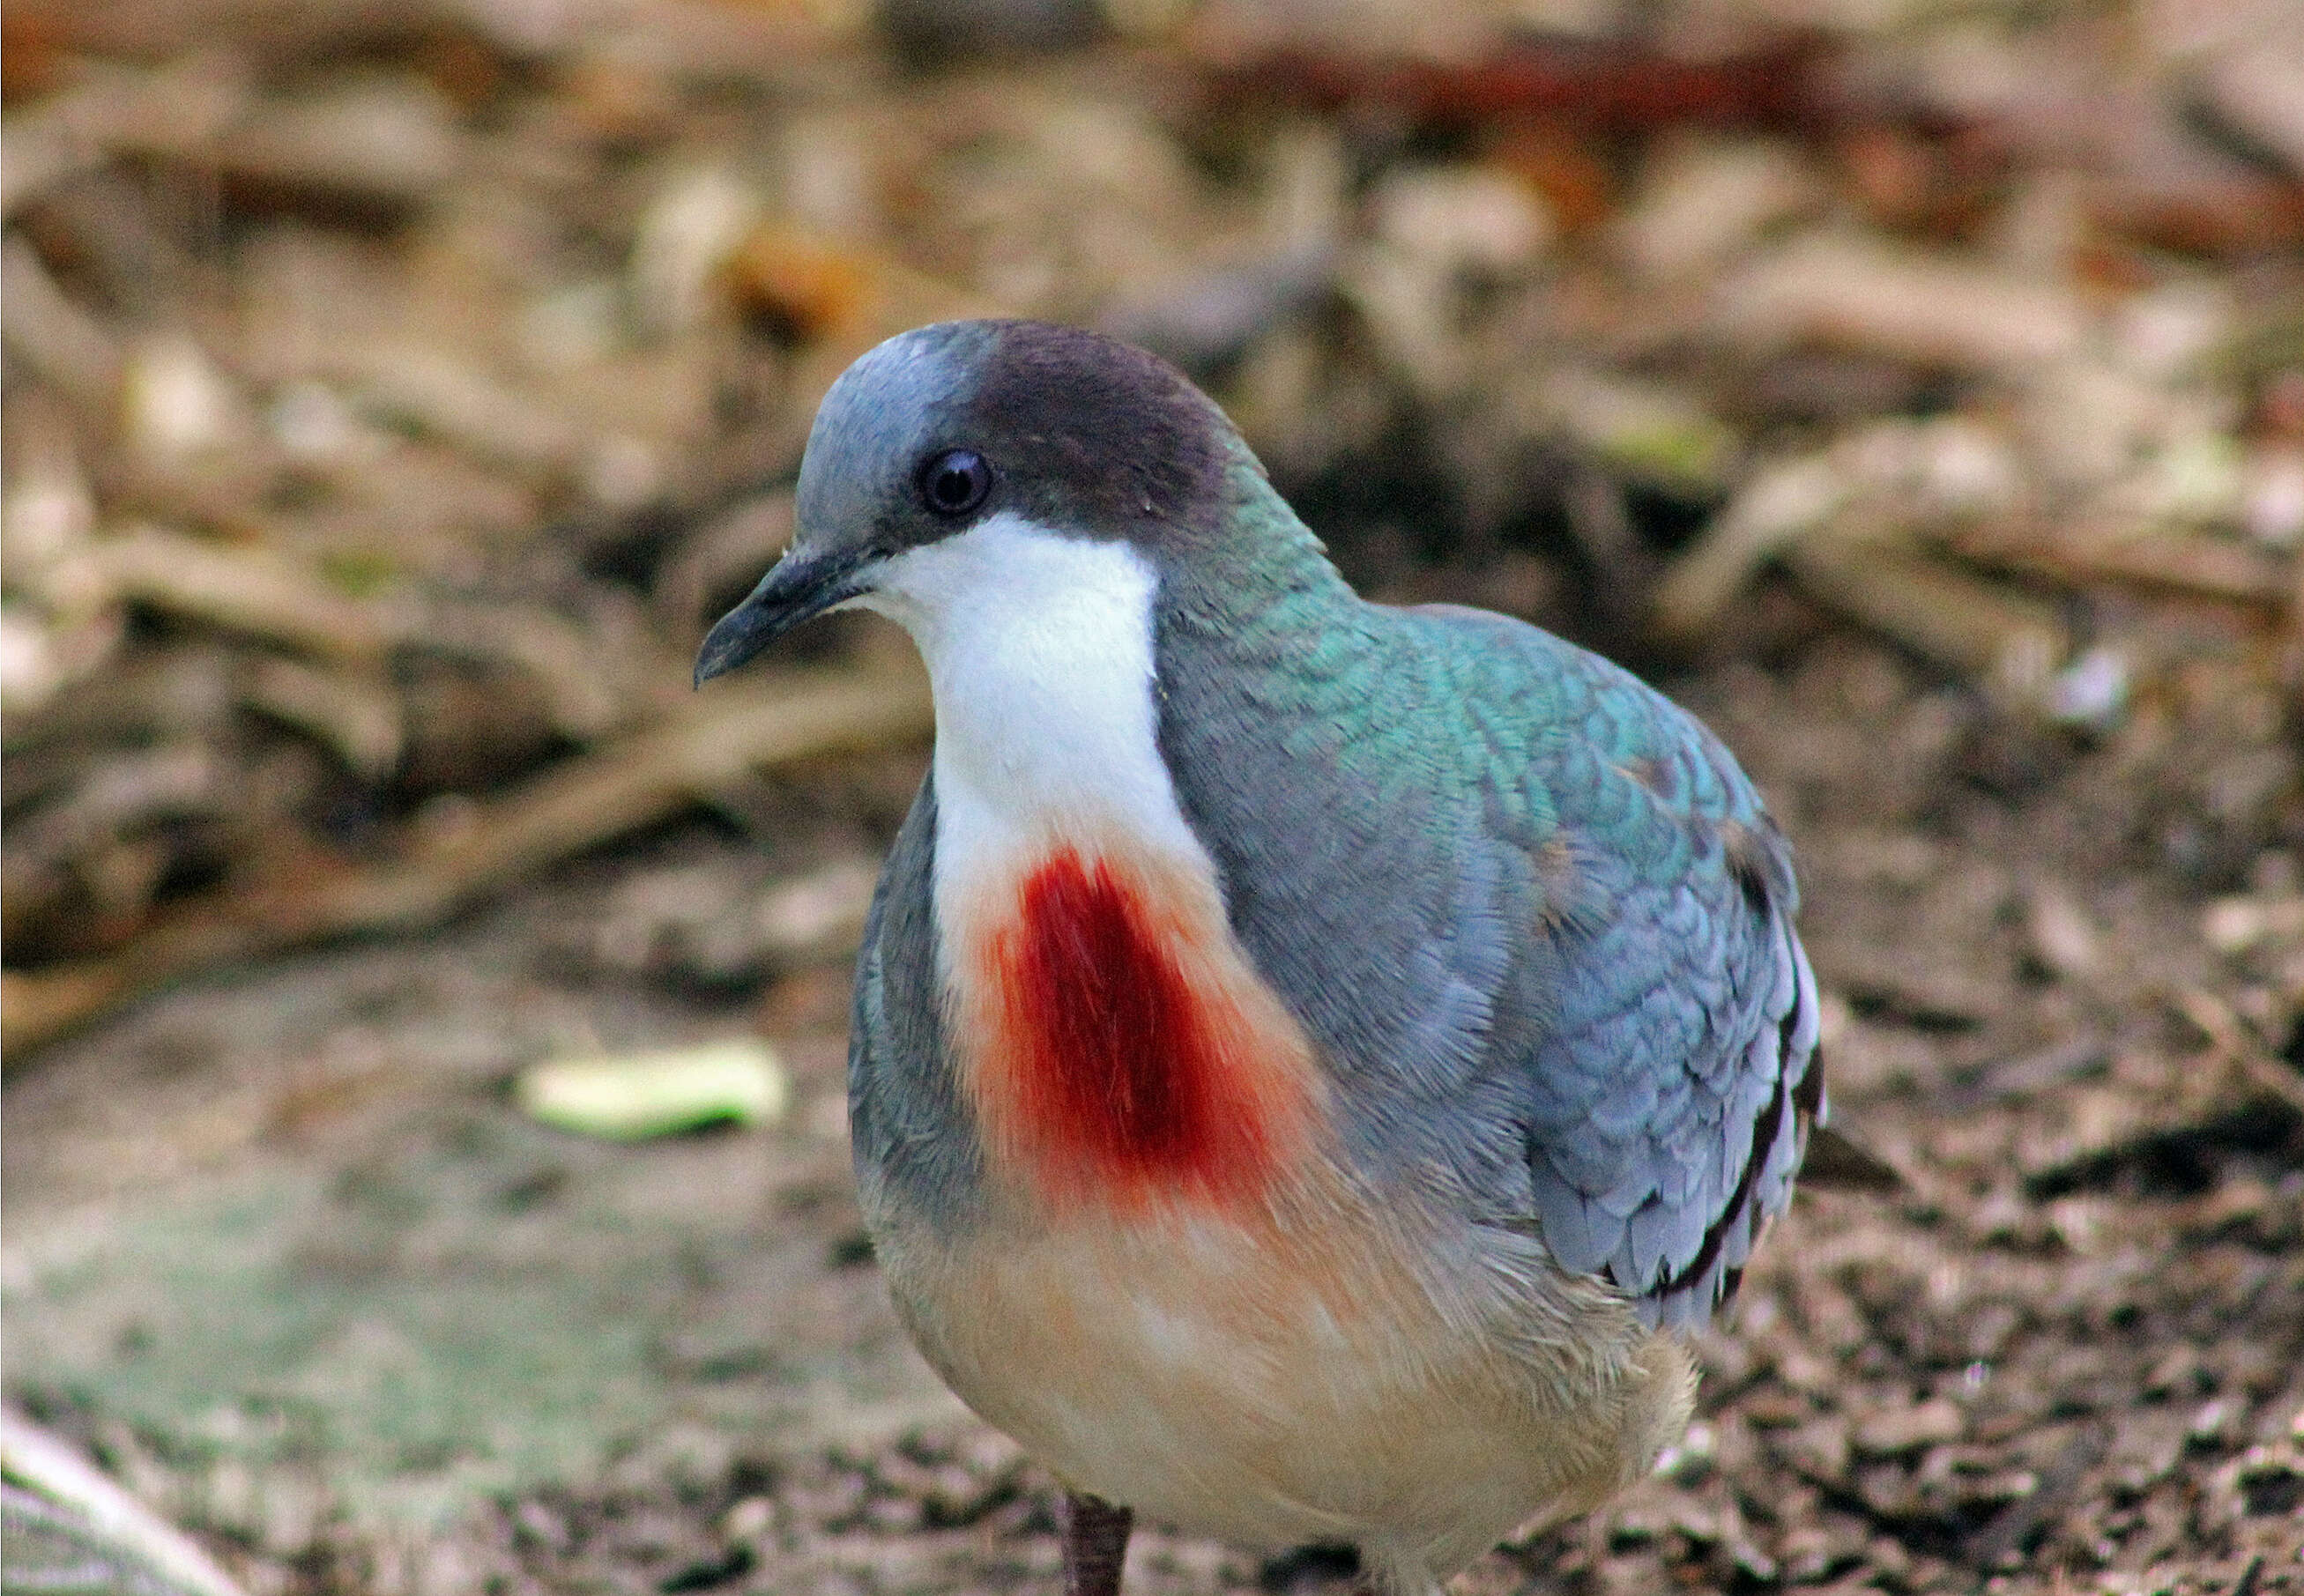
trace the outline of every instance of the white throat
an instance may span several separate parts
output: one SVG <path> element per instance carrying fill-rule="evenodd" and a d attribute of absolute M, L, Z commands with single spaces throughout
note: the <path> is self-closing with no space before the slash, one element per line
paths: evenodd
<path fill-rule="evenodd" d="M 1004 511 L 951 538 L 892 557 L 880 570 L 877 589 L 856 602 L 902 624 L 921 649 L 930 677 L 937 722 L 933 769 L 938 805 L 937 881 L 1022 859 L 1068 836 L 1085 841 L 1113 832 L 1207 870 L 1205 856 L 1182 817 L 1156 743 L 1152 620 L 1156 572 L 1129 544 L 1070 536 Z"/>

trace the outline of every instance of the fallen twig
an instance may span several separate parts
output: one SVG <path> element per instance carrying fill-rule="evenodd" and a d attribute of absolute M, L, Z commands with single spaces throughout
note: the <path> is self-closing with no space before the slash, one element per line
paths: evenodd
<path fill-rule="evenodd" d="M 127 949 L 102 959 L 6 975 L 0 992 L 0 1047 L 12 1055 L 44 1043 L 122 1001 L 200 971 L 360 932 L 408 932 L 435 924 L 524 874 L 656 820 L 691 798 L 763 766 L 898 743 L 924 734 L 932 722 L 925 680 L 918 676 L 846 676 L 793 680 L 772 690 L 709 697 L 668 723 L 553 768 L 513 793 L 420 836 L 399 859 L 361 867 L 312 854 L 275 863 L 263 879 L 224 890 L 167 914 Z"/>
<path fill-rule="evenodd" d="M 384 207 L 412 203 L 453 179 L 466 158 L 453 109 L 431 86 L 412 75 L 342 83 L 321 93 L 258 101 L 246 116 L 220 130 L 204 154 L 225 176 L 267 189 L 309 191 Z"/>
<path fill-rule="evenodd" d="M 1945 542 L 1964 558 L 2043 575 L 2074 588 L 2107 581 L 2160 587 L 2277 609 L 2291 603 L 2292 584 L 2286 562 L 2266 550 L 2230 539 L 2177 530 L 2146 528 L 2114 534 L 2023 522 L 1981 523 L 1955 530 Z"/>
<path fill-rule="evenodd" d="M 2016 275 L 1950 257 L 1923 255 L 1864 239 L 1819 235 L 1805 238 L 1758 260 L 1722 285 L 1716 299 L 1718 329 L 1732 342 L 1764 350 L 1805 343 L 1833 345 L 1938 367 L 2021 373 L 2062 358 L 2079 348 L 2089 321 L 2077 295 L 2058 283 Z"/>
<path fill-rule="evenodd" d="M 248 705 L 315 736 L 330 747 L 354 773 L 369 781 L 384 779 L 399 764 L 406 739 L 401 701 L 385 682 L 351 672 L 319 670 L 286 658 L 263 660 L 251 674 L 243 695 Z"/>
<path fill-rule="evenodd" d="M 2229 1005 L 2219 996 L 2202 987 L 2184 987 L 2171 994 L 2172 1005 L 2209 1041 L 2209 1063 L 2226 1062 L 2239 1070 L 2250 1085 L 2276 1098 L 2300 1114 L 2304 1114 L 2304 1078 L 2275 1059 Z"/>
<path fill-rule="evenodd" d="M 8 1503 L 11 1573 L 29 1589 L 83 1588 L 128 1589 L 171 1596 L 241 1596 L 241 1588 L 191 1540 L 104 1474 L 70 1446 L 10 1410 L 0 1409 L 0 1470 L 19 1490 Z"/>
<path fill-rule="evenodd" d="M 1817 536 L 1789 549 L 1786 559 L 1800 584 L 1825 603 L 1889 636 L 1925 657 L 2022 704 L 2043 704 L 2049 680 L 2070 649 L 2066 630 L 2052 606 L 1970 577 L 1932 557 L 1909 549 L 1842 536 Z"/>
<path fill-rule="evenodd" d="M 6 317 L 0 320 L 0 336 L 11 352 L 46 378 L 85 414 L 107 415 L 116 398 L 123 362 L 120 348 L 104 325 L 66 296 L 30 247 L 12 234 L 0 246 L 0 298 L 7 304 Z"/>
<path fill-rule="evenodd" d="M 90 564 L 113 595 L 339 663 L 377 664 L 395 648 L 411 647 L 512 665 L 527 672 L 541 687 L 555 730 L 580 741 L 597 737 L 625 718 L 631 709 L 617 660 L 581 627 L 535 605 L 437 600 L 406 592 L 360 598 L 341 592 L 306 564 L 259 546 L 224 546 L 147 525 L 91 545 Z M 382 745 L 365 733 L 354 740 L 372 756 Z"/>
<path fill-rule="evenodd" d="M 394 615 L 388 601 L 348 597 L 299 564 L 265 548 L 220 546 L 146 525 L 92 545 L 91 559 L 118 596 L 166 612 L 277 642 L 325 658 L 376 661 L 412 628 L 410 618 Z"/>
<path fill-rule="evenodd" d="M 0 215 L 13 215 L 24 203 L 122 152 L 182 153 L 194 149 L 245 111 L 251 91 L 243 63 L 228 52 L 199 50 L 160 69 L 143 72 L 109 69 L 94 80 L 52 96 L 28 111 L 9 117 L 0 148 Z"/>
<path fill-rule="evenodd" d="M 2200 88 L 2215 114 L 2254 147 L 2283 163 L 2292 175 L 2304 180 L 2304 60 L 2266 45 L 2237 50 L 2208 65 Z"/>

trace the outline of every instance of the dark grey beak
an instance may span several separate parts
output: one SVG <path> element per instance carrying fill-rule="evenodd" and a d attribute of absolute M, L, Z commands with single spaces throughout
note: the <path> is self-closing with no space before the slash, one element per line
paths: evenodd
<path fill-rule="evenodd" d="M 695 667 L 694 681 L 697 686 L 744 664 L 779 636 L 862 592 L 865 586 L 857 579 L 865 557 L 858 553 L 788 553 L 768 571 L 749 596 L 715 624 L 703 642 Z"/>

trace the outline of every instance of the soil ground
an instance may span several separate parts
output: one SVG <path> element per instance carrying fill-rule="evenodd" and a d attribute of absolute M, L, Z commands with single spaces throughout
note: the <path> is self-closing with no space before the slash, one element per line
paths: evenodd
<path fill-rule="evenodd" d="M 846 964 L 795 970 L 762 987 L 711 985 L 649 928 L 648 907 L 877 849 L 918 769 L 918 751 L 825 766 L 788 789 L 792 822 L 762 840 L 701 818 L 578 864 L 431 939 L 338 948 L 166 993 L 44 1055 L 6 1094 L 6 1327 L 12 1389 L 206 1541 L 258 1592 L 1002 1592 L 1055 1588 L 1050 1482 L 941 1392 L 893 1323 L 850 1195 L 841 1105 Z M 2096 745 L 2030 730 L 1777 593 L 1755 601 L 1738 658 L 1670 682 L 1747 760 L 1800 848 L 1808 942 L 1830 999 L 1826 1044 L 1836 1124 L 1904 1171 L 1902 1194 L 1806 1194 L 1775 1230 L 1731 1316 L 1704 1338 L 1701 1420 L 1660 1474 L 1595 1518 L 1506 1548 L 1466 1575 L 1465 1591 L 2304 1592 L 2304 1129 L 2295 1039 L 2256 1035 L 2293 942 L 2204 934 L 2204 916 L 2293 896 L 2295 747 L 2278 700 L 2172 688 Z M 778 1126 L 628 1145 L 588 1143 L 524 1121 L 504 1089 L 520 1064 L 571 1047 L 641 1045 L 750 1030 L 770 1036 L 794 1074 L 794 1105 Z M 1138 1537 L 1130 1588 L 1145 1594 L 1317 1582 L 1318 1564 L 1275 1565 L 1153 1527 Z"/>

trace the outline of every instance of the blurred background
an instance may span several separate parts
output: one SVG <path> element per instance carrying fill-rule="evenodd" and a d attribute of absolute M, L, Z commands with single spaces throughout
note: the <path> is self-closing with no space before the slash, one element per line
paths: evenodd
<path fill-rule="evenodd" d="M 695 643 L 783 546 L 800 443 L 824 387 L 880 337 L 938 317 L 1008 312 L 1101 325 L 1168 355 L 1216 394 L 1364 592 L 1490 604 L 1553 627 L 1639 667 L 1712 722 L 1753 771 L 1800 849 L 1840 1124 L 1903 1171 L 1901 1191 L 1804 1195 L 1705 1350 L 1703 1418 L 1656 1478 L 1590 1521 L 1508 1548 L 1466 1576 L 1473 1592 L 2304 1592 L 2304 29 L 2291 0 L 14 0 L 0 21 L 0 731 L 7 1428 L 0 1436 L 0 1583 L 169 1592 L 977 1592 L 1054 1589 L 1050 1483 L 945 1398 L 893 1325 L 850 1193 L 842 1092 L 848 966 L 877 862 L 924 764 L 930 717 L 910 647 L 864 617 L 816 627 L 746 676 L 690 694 Z M 1139 1538 L 1137 1592 L 1313 1589 L 1317 1573 L 1154 1531 Z"/>

